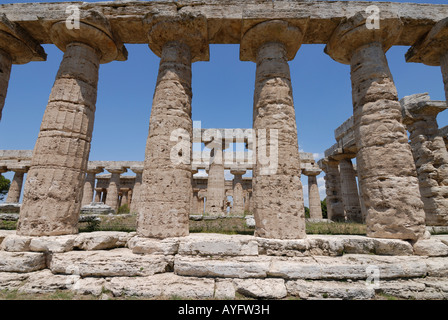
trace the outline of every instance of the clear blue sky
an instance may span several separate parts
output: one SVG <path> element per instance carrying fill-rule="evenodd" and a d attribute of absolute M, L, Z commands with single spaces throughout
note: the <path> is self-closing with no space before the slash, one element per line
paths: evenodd
<path fill-rule="evenodd" d="M 159 58 L 150 51 L 147 45 L 126 45 L 129 55 L 127 61 L 101 65 L 93 138 L 89 160 L 143 160 L 153 94 L 158 70 Z M 325 150 L 335 143 L 334 129 L 352 115 L 352 105 L 349 66 L 337 63 L 323 52 L 324 45 L 303 45 L 290 65 L 297 122 L 299 147 L 302 151 L 315 153 L 320 158 Z M 253 95 L 255 76 L 255 63 L 239 61 L 239 45 L 210 45 L 210 61 L 193 63 L 193 120 L 202 122 L 202 128 L 250 128 L 252 124 Z M 48 57 L 47 62 L 34 62 L 24 65 L 13 65 L 7 97 L 0 126 L 0 149 L 33 149 L 47 102 L 63 53 L 53 45 L 43 45 Z M 404 55 L 409 47 L 393 47 L 386 54 L 400 97 L 416 93 L 429 92 L 432 100 L 445 100 L 440 68 L 405 62 Z M 392 1 L 397 2 L 430 3 L 447 4 L 447 0 L 423 0 L 419 1 Z M 448 125 L 448 112 L 438 116 L 439 128 Z M 64 2 L 60 1 L 20 1 L 2 0 L 0 3 L 39 2 Z M 307 197 L 307 178 L 302 176 L 305 195 Z M 323 195 L 323 175 L 319 175 L 319 184 Z M 9 172 L 6 177 L 13 178 Z"/>

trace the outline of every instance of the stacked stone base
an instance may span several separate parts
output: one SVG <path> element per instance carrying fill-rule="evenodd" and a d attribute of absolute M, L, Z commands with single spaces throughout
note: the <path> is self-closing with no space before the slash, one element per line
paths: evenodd
<path fill-rule="evenodd" d="M 15 290 L 25 293 L 47 293 L 59 290 L 69 290 L 78 294 L 90 294 L 99 296 L 106 292 L 114 296 L 139 296 L 153 298 L 166 297 L 231 299 L 240 296 L 263 299 L 282 299 L 296 297 L 302 299 L 374 299 L 383 294 L 406 299 L 448 299 L 448 235 L 435 236 L 412 244 L 406 241 L 386 239 L 374 239 L 361 236 L 327 236 L 309 235 L 306 239 L 294 240 L 275 240 L 239 235 L 203 234 L 192 234 L 186 237 L 159 240 L 136 237 L 135 233 L 115 232 L 95 232 L 76 235 L 48 237 L 29 237 L 17 236 L 14 231 L 0 231 L 0 289 Z M 377 278 L 372 277 L 371 269 L 377 270 Z"/>

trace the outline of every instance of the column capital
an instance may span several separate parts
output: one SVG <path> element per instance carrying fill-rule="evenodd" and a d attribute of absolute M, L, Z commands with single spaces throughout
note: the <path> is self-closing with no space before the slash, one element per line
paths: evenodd
<path fill-rule="evenodd" d="M 242 169 L 232 169 L 231 167 L 230 172 L 231 174 L 236 176 L 237 175 L 241 175 L 241 176 L 245 174 L 246 172 L 246 170 Z"/>
<path fill-rule="evenodd" d="M 88 167 L 86 171 L 86 173 L 91 173 L 96 174 L 100 173 L 104 171 L 104 168 L 102 167 Z"/>
<path fill-rule="evenodd" d="M 139 166 L 140 167 L 132 166 L 134 167 L 130 167 L 130 170 L 137 174 L 142 174 L 144 169 L 142 165 L 141 167 Z"/>
<path fill-rule="evenodd" d="M 0 49 L 9 55 L 13 64 L 24 64 L 33 61 L 45 61 L 47 56 L 42 46 L 17 24 L 10 21 L 4 13 L 0 13 Z"/>
<path fill-rule="evenodd" d="M 384 53 L 393 45 L 402 32 L 403 27 L 403 23 L 394 13 L 381 11 L 380 27 L 377 29 L 374 28 L 370 29 L 367 26 L 367 20 L 368 14 L 364 12 L 359 12 L 348 18 L 343 19 L 330 38 L 324 50 L 331 58 L 338 62 L 345 64 L 350 64 L 351 59 L 354 52 L 361 47 L 374 43 L 381 43 Z"/>
<path fill-rule="evenodd" d="M 80 24 L 79 28 L 68 29 L 65 20 L 55 22 L 50 29 L 50 36 L 52 41 L 61 51 L 65 52 L 68 45 L 72 43 L 82 43 L 96 49 L 100 58 L 100 63 L 107 63 L 115 60 L 124 61 L 127 59 L 127 50 L 121 41 L 113 35 L 109 22 L 105 16 L 97 11 L 93 10 L 88 10 L 86 11 L 81 11 Z"/>
<path fill-rule="evenodd" d="M 192 62 L 201 61 L 209 61 L 209 51 L 208 34 L 207 21 L 206 17 L 201 14 L 192 12 L 175 14 L 163 13 L 154 13 L 150 12 L 143 19 L 143 23 L 148 29 L 148 33 L 149 47 L 157 56 L 161 57 L 163 48 L 166 43 L 173 42 L 180 42 L 185 44 L 189 47 L 191 52 Z"/>
<path fill-rule="evenodd" d="M 256 62 L 258 51 L 261 46 L 267 43 L 274 42 L 283 44 L 285 48 L 287 61 L 293 60 L 302 43 L 307 26 L 308 20 L 304 20 L 300 26 L 293 25 L 286 21 L 280 20 L 270 20 L 259 23 L 245 31 L 242 37 L 240 47 L 240 61 L 249 61 Z"/>
<path fill-rule="evenodd" d="M 440 66 L 441 62 L 440 59 L 442 55 L 448 51 L 448 18 L 439 21 L 430 31 L 426 36 L 411 47 L 405 55 L 406 62 L 412 62 L 423 63 L 430 66 Z"/>
<path fill-rule="evenodd" d="M 422 94 L 416 94 L 404 97 L 400 101 L 402 108 L 403 123 L 407 125 L 411 124 L 424 118 L 429 116 L 435 119 L 437 114 L 447 109 L 447 103 L 444 101 L 431 101 L 428 93 L 424 93 Z"/>
<path fill-rule="evenodd" d="M 112 174 L 121 174 L 127 172 L 127 169 L 123 167 L 106 167 L 105 169 Z"/>

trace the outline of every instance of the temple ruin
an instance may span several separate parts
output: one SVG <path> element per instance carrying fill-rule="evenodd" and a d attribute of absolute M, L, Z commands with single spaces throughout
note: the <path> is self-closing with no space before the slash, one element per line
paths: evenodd
<path fill-rule="evenodd" d="M 448 100 L 448 5 L 408 3 L 349 1 L 185 0 L 135 1 L 0 4 L 0 115 L 4 105 L 12 64 L 24 64 L 47 59 L 42 44 L 53 44 L 64 52 L 33 151 L 2 152 L 0 172 L 15 171 L 6 203 L 18 203 L 24 186 L 17 231 L 0 231 L 0 285 L 27 291 L 36 283 L 81 292 L 100 292 L 104 287 L 115 294 L 170 295 L 174 286 L 178 294 L 198 298 L 234 298 L 237 291 L 259 298 L 278 299 L 291 295 L 306 298 L 372 299 L 378 291 L 420 298 L 447 298 L 448 236 L 430 234 L 428 227 L 448 226 L 447 128 L 439 128 L 435 116 L 447 108 L 446 101 L 431 101 L 427 93 L 399 98 L 385 53 L 393 46 L 410 46 L 405 61 L 440 67 Z M 208 162 L 195 163 L 191 145 L 196 141 L 192 117 L 192 63 L 209 60 L 209 44 L 240 44 L 240 60 L 256 63 L 253 109 L 253 127 L 246 130 L 257 135 L 256 143 L 247 135 L 230 137 L 255 154 L 276 154 L 267 161 L 235 162 L 228 166 L 224 160 L 228 141 L 215 129 L 215 134 L 199 141 L 212 150 Z M 161 59 L 149 119 L 149 130 L 143 162 L 89 161 L 101 64 L 127 60 L 126 44 L 145 44 Z M 295 111 L 301 103 L 293 100 L 289 62 L 294 59 L 302 44 L 326 44 L 325 51 L 335 62 L 350 66 L 354 115 L 334 131 L 336 142 L 317 163 L 307 154 L 299 152 Z M 108 232 L 77 233 L 81 208 L 100 201 L 114 212 L 125 203 L 138 215 L 136 233 Z M 310 218 L 321 219 L 322 215 L 316 177 L 322 170 L 325 174 L 328 220 L 366 223 L 367 236 L 307 235 L 301 174 L 308 176 Z M 255 235 L 189 234 L 189 214 L 200 213 L 218 216 L 254 211 Z M 75 6 L 79 11 L 79 26 L 67 28 L 67 5 Z M 365 284 L 372 266 L 381 274 L 382 286 L 374 287 Z M 378 8 L 380 25 L 371 27 L 368 6 Z M 207 170 L 207 179 L 193 176 L 200 170 Z M 225 181 L 224 170 L 230 170 L 234 180 Z M 24 284 L 10 284 L 10 278 L 22 279 Z M 233 196 L 233 206 L 228 205 L 227 196 Z M 253 173 L 249 179 L 242 176 L 249 170 Z M 129 170 L 135 175 L 122 175 Z"/>

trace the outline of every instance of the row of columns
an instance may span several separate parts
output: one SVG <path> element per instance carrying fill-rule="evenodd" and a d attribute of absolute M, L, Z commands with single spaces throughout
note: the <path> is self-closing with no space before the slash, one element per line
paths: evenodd
<path fill-rule="evenodd" d="M 424 235 L 424 213 L 414 164 L 405 129 L 401 121 L 401 108 L 385 54 L 400 34 L 402 25 L 399 19 L 383 20 L 380 29 L 368 29 L 365 24 L 365 15 L 358 14 L 342 22 L 333 33 L 325 50 L 334 60 L 351 66 L 351 74 L 359 183 L 366 208 L 367 235 L 373 237 L 416 239 Z M 90 12 L 82 19 L 80 29 L 68 30 L 63 21 L 57 22 L 50 28 L 50 39 L 65 53 L 53 87 L 33 154 L 17 231 L 20 235 L 55 235 L 76 233 L 78 217 L 92 134 L 99 65 L 122 57 L 124 48 L 112 33 L 106 19 L 96 12 Z M 151 113 L 142 180 L 140 209 L 136 231 L 140 236 L 162 238 L 187 235 L 192 173 L 189 164 L 171 162 L 170 153 L 175 143 L 169 139 L 172 132 L 180 129 L 185 137 L 192 138 L 191 103 L 191 63 L 208 59 L 207 20 L 202 16 L 190 12 L 168 17 L 161 14 L 150 15 L 143 22 L 147 28 L 150 48 L 161 58 Z M 253 173 L 253 197 L 257 236 L 284 239 L 305 237 L 305 226 L 296 123 L 288 61 L 293 59 L 300 46 L 307 27 L 306 22 L 295 24 L 280 20 L 271 20 L 252 25 L 243 25 L 240 60 L 256 62 L 253 129 L 267 129 L 267 142 L 272 129 L 278 130 L 278 168 L 274 172 L 257 161 Z M 448 83 L 448 62 L 446 46 L 439 45 L 446 36 L 446 23 L 435 27 L 437 39 L 433 44 L 444 47 L 439 57 L 445 83 Z M 7 52 L 7 42 L 2 41 L 3 64 L 8 64 L 12 55 Z M 267 146 L 258 144 L 257 150 Z"/>

